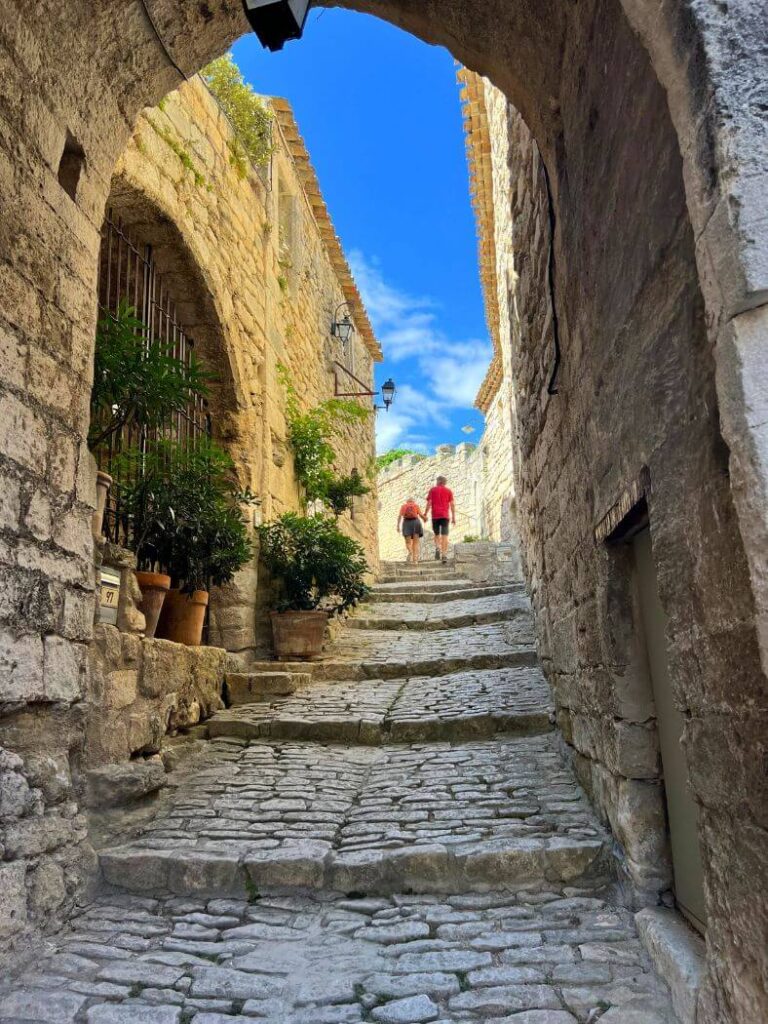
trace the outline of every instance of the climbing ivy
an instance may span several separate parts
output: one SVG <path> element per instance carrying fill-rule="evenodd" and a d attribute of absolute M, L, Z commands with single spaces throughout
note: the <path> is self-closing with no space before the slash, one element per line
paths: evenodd
<path fill-rule="evenodd" d="M 407 455 L 415 455 L 420 459 L 424 458 L 423 455 L 411 449 L 405 448 L 392 449 L 376 457 L 376 463 L 378 470 L 385 469 L 393 462 Z"/>
<path fill-rule="evenodd" d="M 288 424 L 288 442 L 293 454 L 296 477 L 303 490 L 305 505 L 318 500 L 330 507 L 336 516 L 349 509 L 354 496 L 366 494 L 370 490 L 356 471 L 346 475 L 337 474 L 335 469 L 336 453 L 331 441 L 341 426 L 363 422 L 370 416 L 371 411 L 350 400 L 329 399 L 306 411 L 302 410 L 297 393 L 286 368 L 279 363 L 278 373 L 286 394 L 286 416 Z"/>
<path fill-rule="evenodd" d="M 190 154 L 181 144 L 171 131 L 163 127 L 147 115 L 146 119 L 150 126 L 174 153 L 180 161 L 183 167 L 192 174 L 196 186 L 210 188 L 205 177 L 195 164 Z"/>
<path fill-rule="evenodd" d="M 272 127 L 273 115 L 243 77 L 230 52 L 210 63 L 202 70 L 201 75 L 230 121 L 235 131 L 235 139 L 229 143 L 231 163 L 239 177 L 246 178 L 249 160 L 258 167 L 267 164 L 274 150 L 272 139 Z"/>

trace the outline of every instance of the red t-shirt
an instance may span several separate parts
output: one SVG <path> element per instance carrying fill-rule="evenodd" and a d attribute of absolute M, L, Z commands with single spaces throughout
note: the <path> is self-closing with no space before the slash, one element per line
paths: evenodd
<path fill-rule="evenodd" d="M 435 485 L 428 493 L 428 500 L 431 504 L 432 519 L 445 519 L 449 518 L 450 510 L 450 504 L 453 500 L 453 493 L 449 488 L 443 485 Z"/>

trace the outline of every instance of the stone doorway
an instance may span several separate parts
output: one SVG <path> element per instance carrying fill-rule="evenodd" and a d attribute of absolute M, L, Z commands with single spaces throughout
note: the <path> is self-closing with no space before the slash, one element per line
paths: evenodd
<path fill-rule="evenodd" d="M 649 526 L 648 522 L 634 535 L 631 542 L 634 560 L 634 578 L 639 600 L 640 620 L 637 625 L 643 636 L 647 659 L 648 681 L 653 693 L 661 754 L 664 787 L 674 878 L 674 891 L 676 903 L 687 919 L 702 933 L 705 929 L 706 915 L 699 834 L 698 809 L 690 790 L 684 750 L 681 745 L 685 721 L 675 702 L 667 655 L 666 616 L 659 597 Z"/>

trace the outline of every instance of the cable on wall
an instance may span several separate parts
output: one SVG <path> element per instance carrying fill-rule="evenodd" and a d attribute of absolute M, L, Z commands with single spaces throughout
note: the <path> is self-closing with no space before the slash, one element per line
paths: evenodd
<path fill-rule="evenodd" d="M 140 0 L 143 9 L 146 17 L 167 59 L 172 66 L 185 81 L 189 78 L 176 62 L 169 50 L 160 32 L 148 6 L 147 0 Z"/>
<path fill-rule="evenodd" d="M 542 156 L 538 143 L 535 143 L 544 176 L 547 196 L 549 228 L 548 281 L 548 288 L 552 317 L 554 349 L 554 357 L 552 369 L 547 388 L 548 394 L 553 395 L 558 394 L 557 378 L 561 360 L 561 352 L 559 330 L 559 323 L 555 298 L 555 243 L 556 217 L 548 168 Z"/>

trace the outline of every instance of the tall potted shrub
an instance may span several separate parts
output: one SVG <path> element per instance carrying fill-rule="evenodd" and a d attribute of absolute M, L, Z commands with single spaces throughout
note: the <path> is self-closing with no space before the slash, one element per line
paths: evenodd
<path fill-rule="evenodd" d="M 275 655 L 282 660 L 313 658 L 320 655 L 329 613 L 349 607 L 365 596 L 369 589 L 364 580 L 368 566 L 361 546 L 340 531 L 334 517 L 324 515 L 302 516 L 295 513 L 287 513 L 274 522 L 259 527 L 260 557 L 280 586 L 275 609 L 271 614 Z"/>
<path fill-rule="evenodd" d="M 167 595 L 160 614 L 156 636 L 193 646 L 200 645 L 208 598 L 208 587 L 226 584 L 251 557 L 253 550 L 241 505 L 251 500 L 251 493 L 241 491 L 234 482 L 234 465 L 228 454 L 211 440 L 188 449 L 170 441 L 160 441 L 143 460 L 142 473 L 136 475 L 136 482 L 124 490 L 124 506 L 131 518 L 137 556 L 141 566 L 159 566 L 167 571 L 174 585 Z M 131 458 L 142 459 L 141 453 L 135 453 Z"/>
<path fill-rule="evenodd" d="M 150 341 L 144 324 L 126 301 L 121 301 L 115 313 L 105 313 L 97 327 L 91 409 L 91 421 L 87 443 L 91 451 L 99 460 L 124 430 L 130 427 L 141 439 L 139 460 L 132 470 L 143 474 L 145 461 L 152 456 L 147 450 L 147 439 L 162 426 L 169 416 L 186 411 L 193 397 L 205 397 L 212 378 L 192 355 L 187 363 L 176 357 L 168 343 L 158 340 Z M 141 608 L 147 622 L 146 634 L 152 637 L 163 600 L 171 582 L 169 575 L 140 568 L 136 575 L 143 596 Z M 96 539 L 101 537 L 105 506 L 113 478 L 101 468 L 97 475 L 97 508 L 93 522 L 93 532 Z"/>

